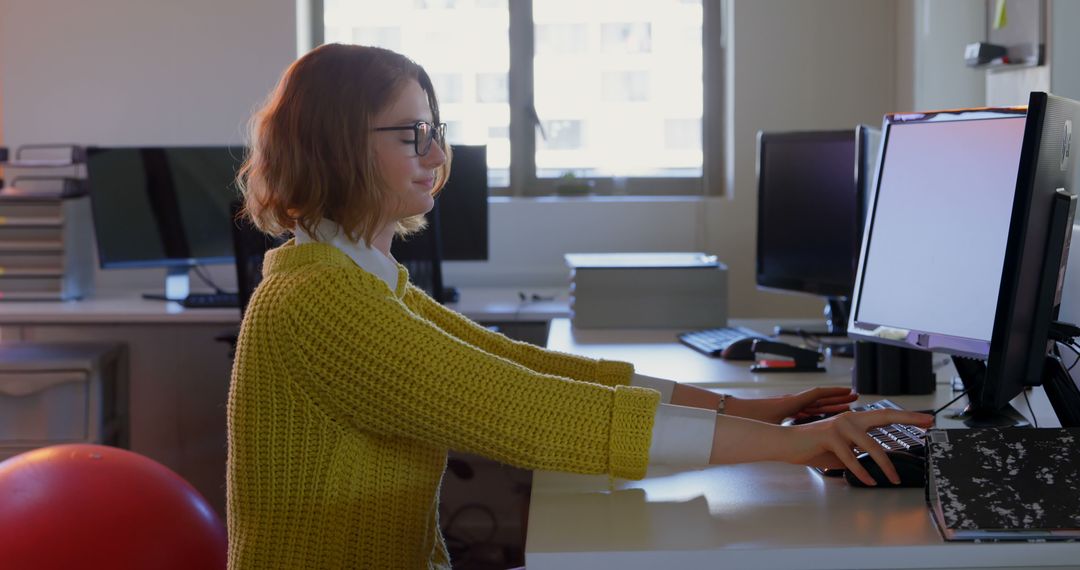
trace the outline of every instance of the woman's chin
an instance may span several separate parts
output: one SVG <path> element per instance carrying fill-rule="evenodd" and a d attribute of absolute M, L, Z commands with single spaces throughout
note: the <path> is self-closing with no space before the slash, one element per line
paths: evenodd
<path fill-rule="evenodd" d="M 405 217 L 410 217 L 424 215 L 430 212 L 434 206 L 434 199 L 428 196 L 426 200 L 418 200 L 411 204 Z"/>

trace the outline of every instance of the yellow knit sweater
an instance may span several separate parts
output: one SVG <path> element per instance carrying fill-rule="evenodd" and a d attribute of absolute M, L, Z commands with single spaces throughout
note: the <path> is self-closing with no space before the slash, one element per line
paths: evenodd
<path fill-rule="evenodd" d="M 641 478 L 645 473 L 658 392 L 626 385 L 633 372 L 630 364 L 588 359 L 540 349 L 493 333 L 441 305 L 407 282 L 407 272 L 400 266 L 397 291 L 359 267 L 340 250 L 322 243 L 298 245 L 290 242 L 266 255 L 263 281 L 248 307 L 237 347 L 228 404 L 228 495 L 229 569 L 449 568 L 448 556 L 437 522 L 438 494 L 448 449 L 477 453 L 517 467 Z"/>

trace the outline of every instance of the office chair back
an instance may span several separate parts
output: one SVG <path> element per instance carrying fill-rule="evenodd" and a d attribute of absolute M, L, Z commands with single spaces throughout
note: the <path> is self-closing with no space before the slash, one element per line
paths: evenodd
<path fill-rule="evenodd" d="M 428 228 L 406 240 L 396 240 L 392 247 L 393 256 L 409 270 L 410 280 L 440 303 L 445 302 L 441 266 L 441 239 L 438 204 L 428 215 Z M 252 294 L 262 280 L 262 264 L 267 251 L 284 243 L 285 239 L 272 237 L 262 233 L 247 219 L 238 216 L 242 206 L 240 202 L 234 202 L 231 206 L 233 243 L 236 262 L 238 293 L 242 317 Z"/>
<path fill-rule="evenodd" d="M 285 239 L 272 237 L 263 233 L 254 226 L 248 218 L 238 216 L 243 205 L 238 201 L 231 203 L 232 231 L 234 253 L 236 260 L 237 284 L 240 309 L 243 316 L 252 294 L 262 280 L 262 267 L 264 258 L 267 251 L 284 243 Z"/>
<path fill-rule="evenodd" d="M 429 226 L 422 231 L 407 238 L 394 240 L 391 251 L 396 260 L 408 269 L 410 278 L 414 285 L 424 290 L 435 300 L 440 303 L 446 303 L 441 267 L 442 255 L 438 200 L 435 206 L 427 216 Z"/>

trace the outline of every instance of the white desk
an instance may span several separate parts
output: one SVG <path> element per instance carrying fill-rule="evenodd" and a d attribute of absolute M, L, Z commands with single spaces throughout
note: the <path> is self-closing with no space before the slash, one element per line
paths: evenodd
<path fill-rule="evenodd" d="M 559 351 L 634 363 L 636 372 L 705 387 L 770 385 L 779 383 L 811 386 L 825 384 L 850 385 L 853 359 L 826 357 L 826 373 L 792 373 L 774 372 L 751 374 L 748 369 L 750 363 L 726 361 L 718 358 L 709 358 L 679 343 L 676 336 L 687 329 L 575 329 L 568 318 L 555 318 L 550 324 L 547 348 Z M 733 326 L 744 326 L 766 334 L 770 332 L 776 320 L 743 319 L 731 321 Z M 816 325 L 817 321 L 784 321 L 791 324 Z"/>
<path fill-rule="evenodd" d="M 241 318 L 237 308 L 208 308 L 186 309 L 178 303 L 143 299 L 138 292 L 111 291 L 84 300 L 56 302 L 7 302 L 0 304 L 0 327 L 65 324 L 130 324 L 145 323 L 237 325 Z M 545 321 L 570 315 L 566 291 L 547 290 L 530 290 L 530 294 L 539 293 L 545 300 L 520 300 L 517 289 L 495 288 L 462 288 L 460 292 L 460 300 L 448 306 L 476 321 Z"/>
<path fill-rule="evenodd" d="M 949 568 L 1058 566 L 1076 568 L 1080 563 L 1080 544 L 1002 544 L 944 543 L 931 523 L 921 489 L 857 489 L 837 479 L 824 478 L 807 468 L 777 462 L 683 470 L 654 467 L 642 481 L 615 480 L 611 486 L 606 476 L 584 476 L 545 472 L 534 474 L 526 550 L 526 566 L 531 570 L 590 568 L 644 569 L 649 568 Z M 651 343 L 647 331 L 572 331 L 566 321 L 554 320 L 549 347 L 593 356 L 614 357 L 618 354 L 637 365 L 650 366 L 646 373 L 658 373 L 665 360 L 669 376 L 685 378 L 690 373 L 707 385 L 708 371 L 715 372 L 724 391 L 741 397 L 791 391 L 796 380 L 780 377 L 754 378 L 743 364 L 730 365 L 693 353 L 659 330 Z M 930 396 L 889 396 L 894 401 L 912 410 L 946 403 L 953 396 L 946 385 Z M 1034 390 L 1030 396 L 1041 425 L 1057 425 L 1042 390 Z M 815 385 L 835 376 L 802 374 L 798 384 Z M 631 351 L 615 342 L 602 340 L 630 338 Z M 1022 398 L 1013 404 L 1026 413 Z M 878 400 L 880 396 L 867 396 L 862 401 Z M 938 424 L 947 428 L 951 422 L 942 419 Z M 575 339 L 571 347 L 564 343 L 569 337 Z"/>
<path fill-rule="evenodd" d="M 241 318 L 238 308 L 185 309 L 177 303 L 142 299 L 139 292 L 105 292 L 87 300 L 62 302 L 0 302 L 0 341 L 77 342 L 117 342 L 127 345 L 129 369 L 130 449 L 152 458 L 173 469 L 193 485 L 224 515 L 225 495 L 225 408 L 231 365 L 228 345 L 214 338 L 236 330 Z M 569 311 L 565 293 L 551 301 L 521 300 L 516 289 L 465 289 L 454 308 L 477 320 L 504 323 L 524 323 L 541 330 L 553 316 L 566 316 Z M 555 291 L 529 290 L 544 297 L 555 296 Z"/>

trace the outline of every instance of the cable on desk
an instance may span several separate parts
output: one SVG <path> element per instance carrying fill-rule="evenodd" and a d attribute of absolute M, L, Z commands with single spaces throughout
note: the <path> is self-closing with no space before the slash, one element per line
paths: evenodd
<path fill-rule="evenodd" d="M 206 274 L 204 272 L 202 267 L 198 265 L 193 265 L 192 268 L 193 272 L 206 284 L 210 286 L 218 294 L 227 293 L 221 288 Z"/>
<path fill-rule="evenodd" d="M 1071 372 L 1074 367 L 1080 362 L 1080 350 L 1078 350 L 1076 346 L 1071 343 L 1058 342 L 1055 346 L 1055 351 L 1060 358 L 1061 355 L 1058 346 L 1064 346 L 1070 350 L 1076 355 L 1076 359 L 1074 361 L 1067 369 L 1068 372 Z"/>
<path fill-rule="evenodd" d="M 805 343 L 808 348 L 815 349 L 821 348 L 827 344 L 823 342 L 819 336 L 808 332 L 800 328 L 794 331 L 799 338 Z"/>
<path fill-rule="evenodd" d="M 931 415 L 935 416 L 948 407 L 967 394 L 967 390 L 966 389 L 957 396 L 944 405 L 937 409 L 932 412 Z"/>
<path fill-rule="evenodd" d="M 456 509 L 450 516 L 442 530 L 448 549 L 458 562 L 468 561 L 472 550 L 481 545 L 491 544 L 497 535 L 498 529 L 498 520 L 493 510 L 488 506 L 478 503 L 467 503 Z M 460 537 L 453 533 L 455 523 L 461 514 L 471 509 L 483 513 L 491 522 L 486 538 L 470 541 Z"/>
<path fill-rule="evenodd" d="M 1035 428 L 1039 428 L 1037 418 L 1034 413 L 1028 397 L 1028 391 L 1026 388 L 1023 392 L 1024 398 Z"/>
<path fill-rule="evenodd" d="M 514 313 L 514 320 L 518 321 L 522 310 L 527 306 L 534 303 L 555 301 L 558 295 L 543 296 L 537 293 L 526 294 L 524 291 L 518 291 L 519 302 Z"/>

